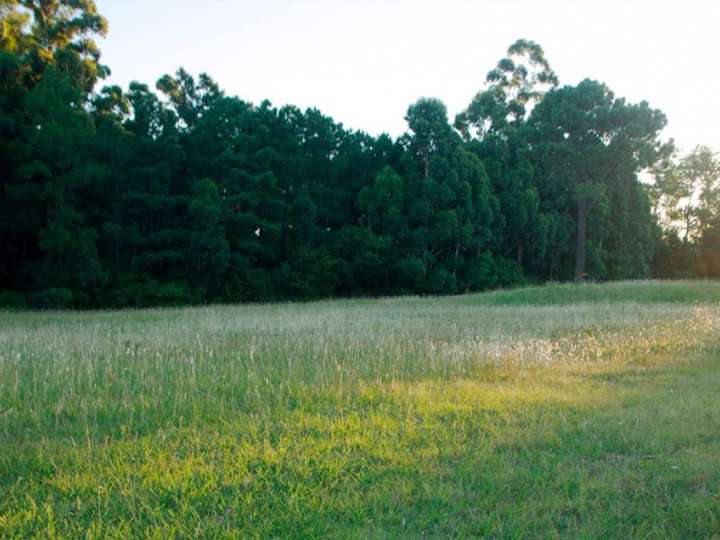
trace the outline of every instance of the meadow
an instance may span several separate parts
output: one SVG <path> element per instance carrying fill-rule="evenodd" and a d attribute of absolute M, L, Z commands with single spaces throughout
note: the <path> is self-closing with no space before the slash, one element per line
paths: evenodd
<path fill-rule="evenodd" d="M 558 285 L 453 297 L 339 300 L 301 304 L 242 305 L 104 312 L 0 312 L 0 538 L 79 538 L 254 538 L 583 537 L 706 538 L 720 534 L 720 282 L 647 282 L 594 285 Z"/>

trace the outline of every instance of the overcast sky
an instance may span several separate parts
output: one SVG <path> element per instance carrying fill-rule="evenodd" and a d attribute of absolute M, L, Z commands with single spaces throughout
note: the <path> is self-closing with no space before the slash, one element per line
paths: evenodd
<path fill-rule="evenodd" d="M 664 111 L 670 120 L 664 136 L 673 138 L 685 149 L 705 143 L 720 151 L 720 46 L 720 2 L 713 0 L 607 0 L 590 2 L 583 0 L 384 0 L 96 0 L 101 13 L 110 20 L 110 33 L 101 43 L 103 59 L 113 70 L 111 82 L 125 85 L 135 79 L 152 85 L 161 76 L 182 66 L 192 73 L 207 72 L 229 93 L 256 103 L 267 97 L 276 105 L 291 103 L 303 108 L 314 106 L 348 127 L 378 134 L 385 131 L 395 136 L 405 131 L 404 115 L 408 105 L 421 96 L 435 96 L 446 102 L 452 120 L 482 86 L 486 73 L 503 57 L 508 46 L 519 37 L 539 41 L 563 84 L 574 84 L 587 77 L 605 82 L 616 94 L 632 101 L 645 100 Z"/>

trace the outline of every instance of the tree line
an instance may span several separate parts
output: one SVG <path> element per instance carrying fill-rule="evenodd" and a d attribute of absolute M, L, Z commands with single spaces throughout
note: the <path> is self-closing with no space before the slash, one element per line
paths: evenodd
<path fill-rule="evenodd" d="M 41 307 L 114 307 L 315 298 L 341 295 L 450 294 L 552 280 L 720 275 L 720 212 L 717 158 L 704 146 L 683 158 L 659 138 L 667 118 L 644 102 L 635 105 L 617 96 L 604 84 L 588 79 L 574 86 L 562 86 L 537 42 L 518 40 L 488 74 L 484 85 L 462 113 L 451 120 L 441 100 L 423 97 L 406 109 L 407 133 L 397 139 L 350 130 L 318 110 L 251 102 L 227 95 L 210 76 L 178 70 L 159 79 L 154 87 L 134 81 L 128 88 L 98 85 L 111 71 L 101 63 L 95 38 L 106 34 L 107 24 L 92 0 L 0 0 L 0 169 L 4 183 L 0 192 L 0 304 Z M 641 173 L 658 179 L 642 183 Z"/>

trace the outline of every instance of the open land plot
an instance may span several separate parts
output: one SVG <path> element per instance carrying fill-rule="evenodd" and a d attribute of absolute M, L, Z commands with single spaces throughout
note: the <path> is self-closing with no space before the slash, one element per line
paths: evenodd
<path fill-rule="evenodd" d="M 720 284 L 709 282 L 626 282 L 606 285 L 560 285 L 457 297 L 330 301 L 305 304 L 253 305 L 110 312 L 0 312 L 0 537 L 128 537 L 350 537 L 577 536 L 709 537 L 720 533 Z"/>

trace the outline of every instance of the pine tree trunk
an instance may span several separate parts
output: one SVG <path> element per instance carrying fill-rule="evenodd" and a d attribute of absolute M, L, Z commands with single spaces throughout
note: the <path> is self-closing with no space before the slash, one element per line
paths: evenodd
<path fill-rule="evenodd" d="M 587 221 L 588 205 L 584 202 L 579 202 L 577 212 L 577 227 L 576 250 L 575 275 L 575 281 L 582 281 L 585 273 L 586 251 Z"/>
<path fill-rule="evenodd" d="M 453 276 L 456 277 L 457 275 L 457 271 L 458 259 L 459 255 L 460 243 L 456 242 L 454 258 L 454 263 Z"/>

